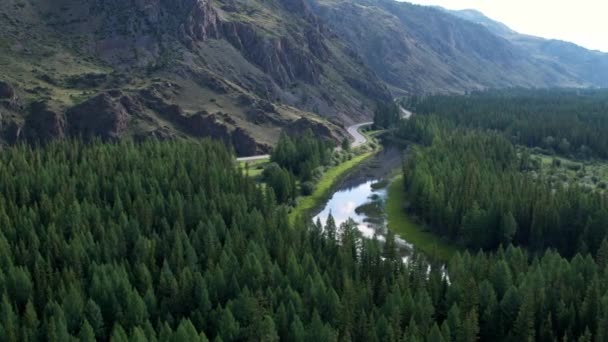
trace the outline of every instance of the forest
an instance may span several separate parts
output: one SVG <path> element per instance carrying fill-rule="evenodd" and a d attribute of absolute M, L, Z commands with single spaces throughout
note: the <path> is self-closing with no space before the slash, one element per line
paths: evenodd
<path fill-rule="evenodd" d="M 305 133 L 301 137 L 283 136 L 264 172 L 266 184 L 259 184 L 238 167 L 231 151 L 220 143 L 209 141 L 124 141 L 115 143 L 60 141 L 41 146 L 18 145 L 0 150 L 0 341 L 405 341 L 438 342 L 508 341 L 567 341 L 598 342 L 608 340 L 608 207 L 604 191 L 552 182 L 537 170 L 531 147 L 549 155 L 601 159 L 605 152 L 599 135 L 584 141 L 589 150 L 583 156 L 576 133 L 557 129 L 562 123 L 539 119 L 531 109 L 529 119 L 541 143 L 528 142 L 512 122 L 518 110 L 495 111 L 508 119 L 502 129 L 467 111 L 452 115 L 419 109 L 433 106 L 431 98 L 410 99 L 422 113 L 401 122 L 389 133 L 414 142 L 403 167 L 407 199 L 403 207 L 439 237 L 462 247 L 447 264 L 415 253 L 406 263 L 398 253 L 393 233 L 384 240 L 362 238 L 353 220 L 339 225 L 330 217 L 325 226 L 306 219 L 289 220 L 288 215 L 293 197 L 321 168 L 332 163 L 332 146 Z M 501 97 L 527 96 L 541 108 L 563 98 L 582 102 L 580 107 L 564 101 L 571 108 L 590 108 L 578 116 L 580 132 L 592 132 L 601 121 L 592 121 L 594 104 L 600 105 L 602 97 L 596 93 L 545 95 L 515 91 Z M 437 98 L 439 103 L 462 102 L 475 109 L 496 93 Z M 568 151 L 542 144 L 548 136 L 571 143 Z"/>
<path fill-rule="evenodd" d="M 575 184 L 568 186 L 555 186 L 546 179 L 528 171 L 532 167 L 529 153 L 519 153 L 511 142 L 495 132 L 470 131 L 457 129 L 453 131 L 442 130 L 439 138 L 434 139 L 431 146 L 414 149 L 404 168 L 410 210 L 426 220 L 431 230 L 441 236 L 475 250 L 479 249 L 492 250 L 502 244 L 506 246 L 511 243 L 528 247 L 536 251 L 552 248 L 569 257 L 578 252 L 589 252 L 595 254 L 608 233 L 608 203 L 604 194 L 579 187 Z"/>
<path fill-rule="evenodd" d="M 406 265 L 396 253 L 394 238 L 390 233 L 385 243 L 361 238 L 351 221 L 338 226 L 329 218 L 326 227 L 303 220 L 290 225 L 286 207 L 278 204 L 272 188 L 259 186 L 238 169 L 229 150 L 215 142 L 151 141 L 141 143 L 57 142 L 41 148 L 19 146 L 3 149 L 0 160 L 0 341 L 319 341 L 551 341 L 555 340 L 604 341 L 608 336 L 608 243 L 603 242 L 596 254 L 580 253 L 568 259 L 551 250 L 533 255 L 518 247 L 499 248 L 495 253 L 458 253 L 447 266 L 448 274 L 435 263 L 429 270 L 426 260 L 415 256 Z M 508 145 L 498 151 L 510 159 Z"/>
<path fill-rule="evenodd" d="M 608 90 L 530 90 L 512 89 L 477 92 L 462 96 L 439 95 L 407 99 L 405 106 L 418 114 L 413 119 L 399 121 L 392 133 L 396 137 L 410 142 L 412 147 L 403 166 L 404 183 L 407 200 L 403 205 L 405 210 L 439 238 L 461 246 L 472 252 L 484 250 L 491 262 L 513 262 L 512 258 L 520 258 L 521 264 L 537 269 L 537 279 L 549 280 L 552 267 L 546 260 L 553 258 L 565 258 L 581 272 L 585 269 L 605 270 L 608 250 L 608 201 L 604 188 L 605 179 L 588 178 L 600 186 L 591 186 L 580 177 L 587 177 L 584 165 L 593 165 L 595 175 L 607 163 L 608 151 Z M 566 312 L 562 303 L 562 309 L 551 311 L 544 320 L 538 311 L 528 317 L 533 321 L 528 327 L 535 335 L 524 340 L 557 340 L 604 341 L 606 337 L 599 325 L 578 328 L 576 333 L 563 331 L 555 319 L 558 311 Z M 521 310 L 528 300 L 539 305 L 553 286 L 562 287 L 550 281 L 533 295 L 517 294 Z M 571 304 L 583 310 L 575 315 L 579 320 L 586 321 L 583 306 L 605 306 L 606 294 L 591 300 L 588 293 Z M 448 268 L 450 277 L 455 277 L 460 267 L 453 264 L 463 256 L 457 255 Z M 511 250 L 513 245 L 521 253 L 527 253 L 526 257 L 505 256 L 504 249 Z M 481 340 L 503 340 L 504 334 L 485 335 L 480 327 Z M 525 272 L 511 270 L 509 277 L 525 276 Z M 605 287 L 607 279 L 587 280 Z M 549 296 L 561 300 L 568 296 L 564 293 Z M 503 287 L 501 304 L 509 298 Z M 504 318 L 492 318 L 497 327 Z M 476 300 L 486 297 L 476 285 L 480 291 Z M 482 279 L 492 279 L 491 272 Z"/>
<path fill-rule="evenodd" d="M 532 147 L 539 147 L 556 153 L 581 157 L 595 156 L 604 158 L 608 157 L 608 117 L 608 90 L 562 89 L 539 90 L 519 89 L 474 92 L 465 96 L 440 95 L 408 98 L 406 106 L 421 115 L 435 115 L 458 126 L 487 130 L 495 130 L 501 132 L 514 143 Z"/>
<path fill-rule="evenodd" d="M 378 103 L 374 112 L 373 121 L 373 125 L 372 129 L 376 130 L 392 128 L 399 122 L 401 114 L 400 113 L 399 105 L 396 103 L 384 104 L 386 103 Z"/>
<path fill-rule="evenodd" d="M 276 147 L 271 154 L 270 159 L 271 163 L 265 167 L 262 176 L 264 182 L 275 191 L 274 193 L 279 203 L 288 204 L 293 203 L 299 194 L 306 195 L 310 195 L 314 189 L 314 181 L 318 179 L 322 172 L 322 168 L 332 162 L 332 155 L 333 145 L 330 141 L 315 138 L 312 131 L 308 130 L 299 135 L 292 136 L 282 133 Z M 298 190 L 298 182 L 300 186 Z"/>
<path fill-rule="evenodd" d="M 595 254 L 608 235 L 608 212 L 606 195 L 602 191 L 581 185 L 577 182 L 555 182 L 556 178 L 539 171 L 539 160 L 531 157 L 532 152 L 554 157 L 554 166 L 561 166 L 560 156 L 583 160 L 593 159 L 598 163 L 604 163 L 608 150 L 605 132 L 608 127 L 608 92 L 600 90 L 520 90 L 515 89 L 474 93 L 466 96 L 433 96 L 409 99 L 407 105 L 415 108 L 419 114 L 415 119 L 400 122 L 394 134 L 417 144 L 404 166 L 405 185 L 409 200 L 408 209 L 423 220 L 433 232 L 444 238 L 472 249 L 494 250 L 500 245 L 517 244 L 536 252 L 551 248 L 570 258 L 577 252 Z"/>

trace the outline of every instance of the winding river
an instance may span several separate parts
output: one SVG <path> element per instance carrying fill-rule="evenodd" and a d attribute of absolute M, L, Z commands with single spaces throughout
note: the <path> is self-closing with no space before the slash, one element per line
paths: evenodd
<path fill-rule="evenodd" d="M 362 236 L 369 238 L 376 236 L 379 241 L 384 241 L 388 230 L 385 204 L 387 193 L 388 180 L 394 176 L 396 172 L 400 172 L 402 153 L 396 147 L 387 147 L 352 172 L 337 186 L 333 194 L 315 214 L 314 221 L 319 219 L 324 225 L 330 212 L 338 226 L 350 218 L 355 221 Z M 396 237 L 396 243 L 402 257 L 406 258 L 412 254 L 413 246 L 403 239 Z"/>

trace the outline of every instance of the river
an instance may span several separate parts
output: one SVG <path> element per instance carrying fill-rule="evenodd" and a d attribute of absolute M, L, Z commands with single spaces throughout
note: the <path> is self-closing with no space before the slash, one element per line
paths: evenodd
<path fill-rule="evenodd" d="M 320 219 L 324 225 L 329 214 L 333 216 L 338 226 L 350 218 L 357 223 L 359 232 L 365 237 L 370 238 L 376 236 L 379 241 L 384 241 L 388 230 L 385 208 L 388 182 L 401 168 L 402 154 L 398 148 L 388 146 L 348 175 L 336 188 L 333 194 L 315 214 L 313 221 Z M 406 260 L 413 253 L 413 246 L 402 238 L 396 237 L 395 239 L 401 256 Z"/>

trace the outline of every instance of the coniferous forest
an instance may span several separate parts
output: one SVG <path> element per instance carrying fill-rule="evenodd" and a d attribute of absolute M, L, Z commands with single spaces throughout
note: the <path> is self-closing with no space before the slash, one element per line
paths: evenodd
<path fill-rule="evenodd" d="M 519 263 L 528 270 L 524 271 L 503 266 L 502 276 L 518 278 L 536 268 L 536 275 L 524 282 L 538 284 L 537 290 L 513 296 L 500 285 L 492 282 L 492 271 L 480 279 L 491 282 L 493 294 L 484 294 L 481 286 L 474 278 L 466 289 L 478 289 L 474 300 L 479 304 L 491 297 L 490 301 L 500 303 L 499 313 L 488 320 L 492 328 L 484 325 L 483 313 L 479 313 L 480 337 L 484 340 L 511 340 L 510 336 L 493 330 L 511 317 L 516 334 L 526 330 L 518 339 L 547 341 L 556 340 L 605 341 L 605 322 L 590 323 L 603 316 L 608 309 L 607 279 L 586 279 L 581 288 L 580 297 L 570 304 L 560 303 L 568 296 L 563 293 L 548 294 L 578 282 L 577 276 L 567 281 L 559 281 L 550 274 L 561 268 L 567 273 L 569 268 L 575 272 L 605 274 L 608 251 L 608 210 L 606 192 L 574 184 L 555 184 L 538 172 L 538 161 L 531 156 L 532 152 L 554 157 L 558 156 L 604 163 L 608 150 L 605 139 L 608 97 L 606 91 L 543 91 L 506 90 L 477 93 L 466 96 L 434 96 L 410 99 L 409 103 L 419 116 L 400 123 L 393 134 L 400 138 L 416 142 L 403 167 L 407 200 L 403 207 L 438 237 L 464 247 L 473 252 L 483 250 L 490 252 L 486 261 L 480 254 L 472 266 L 484 268 L 483 264 Z M 449 277 L 457 277 L 463 257 L 458 254 L 450 264 Z M 511 300 L 517 301 L 518 314 L 507 314 L 506 303 Z M 557 318 L 570 309 L 576 311 L 570 319 Z M 566 320 L 578 321 L 565 330 L 563 324 Z M 515 322 L 527 314 L 525 326 Z M 585 313 L 591 306 L 597 306 L 599 311 Z M 458 287 L 455 282 L 449 286 L 448 293 Z M 594 285 L 603 288 L 594 295 Z M 484 329 L 491 329 L 495 334 L 484 334 Z M 549 298 L 556 300 L 552 305 L 545 302 Z M 547 260 L 556 258 L 555 264 Z"/>
<path fill-rule="evenodd" d="M 548 90 L 510 89 L 471 93 L 466 96 L 453 96 L 441 95 L 425 97 L 412 97 L 407 103 L 417 114 L 437 116 L 459 126 L 468 128 L 500 131 L 513 143 L 533 147 L 540 147 L 551 150 L 557 153 L 584 157 L 592 155 L 608 159 L 608 90 L 583 90 L 554 89 Z"/>
<path fill-rule="evenodd" d="M 437 235 L 465 248 L 445 264 L 414 255 L 407 264 L 399 257 L 391 233 L 385 243 L 361 237 L 352 221 L 337 226 L 331 217 L 325 227 L 305 220 L 288 220 L 288 208 L 270 186 L 260 186 L 238 169 L 230 150 L 216 142 L 164 141 L 106 143 L 56 142 L 42 147 L 18 146 L 2 149 L 0 159 L 0 341 L 418 341 L 422 342 L 515 341 L 608 341 L 608 254 L 606 201 L 603 194 L 572 187 L 555 188 L 528 172 L 529 158 L 513 140 L 513 131 L 491 130 L 451 120 L 448 116 L 422 115 L 403 123 L 395 132 L 418 142 L 404 166 L 409 211 L 423 219 Z M 273 157 L 278 166 L 301 178 L 304 170 L 323 164 L 327 147 L 304 139 L 294 145 L 307 145 L 315 159 L 310 166 L 277 152 Z M 557 140 L 566 136 L 551 132 Z"/>

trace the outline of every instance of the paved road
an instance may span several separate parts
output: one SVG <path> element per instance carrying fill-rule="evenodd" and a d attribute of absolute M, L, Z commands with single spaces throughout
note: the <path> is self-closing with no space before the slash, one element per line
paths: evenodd
<path fill-rule="evenodd" d="M 269 159 L 270 157 L 271 156 L 267 154 L 265 155 L 260 155 L 247 157 L 243 157 L 237 158 L 237 161 L 242 162 L 250 162 L 260 160 Z"/>
<path fill-rule="evenodd" d="M 359 132 L 359 129 L 363 127 L 372 125 L 374 123 L 372 122 L 366 122 L 362 123 L 350 126 L 347 128 L 347 132 L 354 138 L 354 142 L 351 143 L 351 147 L 354 148 L 358 147 L 366 143 L 367 141 L 367 137 Z"/>
<path fill-rule="evenodd" d="M 402 115 L 403 118 L 408 119 L 414 114 L 411 111 L 407 110 L 400 106 L 401 111 Z"/>
<path fill-rule="evenodd" d="M 354 142 L 351 143 L 351 147 L 354 148 L 361 146 L 367 142 L 367 137 L 359 132 L 360 129 L 366 126 L 369 126 L 373 124 L 373 122 L 366 122 L 352 125 L 347 128 L 347 132 L 354 138 Z M 260 160 L 269 159 L 271 155 L 259 155 L 255 156 L 237 158 L 237 161 L 242 162 L 250 162 Z M 414 114 L 411 111 L 407 110 L 402 107 L 400 107 L 403 118 L 408 119 Z"/>
<path fill-rule="evenodd" d="M 356 124 L 348 127 L 347 132 L 354 138 L 354 142 L 350 144 L 354 148 L 361 146 L 367 142 L 367 138 L 362 134 L 359 131 L 360 128 L 373 124 L 373 122 L 363 122 L 365 123 Z M 258 156 L 241 157 L 236 160 L 242 162 L 251 162 L 253 161 L 269 159 L 271 155 L 256 155 Z"/>

